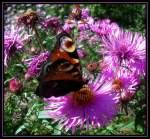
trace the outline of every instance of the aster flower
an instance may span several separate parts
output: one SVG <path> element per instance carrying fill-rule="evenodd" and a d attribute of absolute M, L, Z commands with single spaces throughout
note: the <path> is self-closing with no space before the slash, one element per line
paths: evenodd
<path fill-rule="evenodd" d="M 22 24 L 28 27 L 32 27 L 37 23 L 39 19 L 38 14 L 36 11 L 35 11 L 30 10 L 26 11 L 23 15 L 19 16 L 17 20 L 17 24 L 20 25 Z"/>
<path fill-rule="evenodd" d="M 53 29 L 57 30 L 59 27 L 60 29 L 61 23 L 58 17 L 52 17 L 45 19 L 42 23 L 41 21 L 42 26 L 46 29 L 50 28 Z"/>
<path fill-rule="evenodd" d="M 123 31 L 121 28 L 118 34 L 117 32 L 118 35 L 109 35 L 106 37 L 102 37 L 102 41 L 103 49 L 102 48 L 99 52 L 103 54 L 105 58 L 105 60 L 109 65 L 118 64 L 118 62 L 120 66 L 123 66 L 135 72 L 139 75 L 145 75 L 146 55 L 146 42 L 144 37 L 138 33 L 134 33 L 127 31 Z M 111 64 L 112 63 L 114 64 Z"/>
<path fill-rule="evenodd" d="M 110 19 L 102 19 L 104 20 L 99 20 L 95 22 L 95 23 L 91 25 L 91 29 L 92 31 L 97 33 L 99 35 L 106 35 L 112 33 L 112 35 L 115 30 L 116 34 L 119 28 L 119 27 L 116 23 L 112 22 L 112 24 Z"/>
<path fill-rule="evenodd" d="M 111 88 L 113 92 L 118 93 L 119 93 L 120 98 L 121 102 L 124 101 L 126 102 L 132 99 L 136 92 L 137 88 L 138 84 L 139 86 L 140 80 L 136 74 L 132 71 L 129 71 L 131 70 L 124 68 L 126 67 L 121 67 L 117 66 L 112 69 L 109 66 L 105 65 L 104 69 L 102 69 L 101 75 L 102 73 L 104 77 L 108 80 L 112 82 L 112 84 Z"/>
<path fill-rule="evenodd" d="M 29 66 L 28 69 L 27 73 L 25 74 L 25 78 L 28 79 L 31 77 L 33 77 L 39 74 L 41 66 L 45 61 L 47 61 L 48 58 L 50 54 L 49 51 L 45 51 L 47 52 L 44 52 L 39 55 L 35 56 L 30 59 L 25 60 L 24 63 L 28 65 Z"/>
<path fill-rule="evenodd" d="M 88 29 L 89 27 L 88 23 L 86 21 L 82 20 L 80 21 L 78 21 L 78 26 L 79 30 L 82 30 L 80 31 Z"/>
<path fill-rule="evenodd" d="M 70 16 L 69 14 L 70 18 L 72 18 L 74 20 L 80 20 L 81 19 L 81 15 L 82 11 L 80 5 L 78 4 L 76 4 L 74 8 L 72 10 Z"/>
<path fill-rule="evenodd" d="M 127 69 L 120 68 L 116 70 L 119 70 L 117 71 L 114 70 L 111 77 L 114 79 L 113 84 L 113 88 L 116 89 L 121 89 L 122 93 L 124 89 L 125 92 L 129 92 L 134 94 L 136 90 L 137 85 L 141 82 L 140 81 L 134 73 L 135 72 L 132 72 Z"/>
<path fill-rule="evenodd" d="M 94 22 L 94 20 L 90 15 L 89 17 L 89 13 L 88 15 L 89 11 L 86 7 L 86 9 L 83 9 L 81 10 L 79 5 L 77 5 L 72 11 L 67 20 L 65 20 L 65 25 L 64 23 L 63 29 L 67 32 L 71 32 L 71 30 L 75 27 L 76 27 L 80 30 L 85 30 L 90 28 L 90 24 L 91 26 Z"/>
<path fill-rule="evenodd" d="M 81 14 L 82 18 L 86 18 L 89 17 L 89 9 L 88 8 L 84 8 L 83 7 L 82 12 Z"/>
<path fill-rule="evenodd" d="M 68 33 L 70 33 L 72 30 L 76 25 L 76 24 L 75 20 L 73 20 L 68 19 L 64 21 L 66 22 L 65 23 L 62 28 L 62 29 Z"/>
<path fill-rule="evenodd" d="M 7 66 L 8 62 L 8 61 L 10 58 L 11 57 L 18 51 L 19 52 L 23 50 L 24 44 L 26 40 L 28 40 L 31 35 L 24 34 L 24 33 L 23 31 L 20 35 L 21 29 L 22 28 L 15 28 L 13 25 L 11 28 L 11 31 L 5 31 L 4 34 L 4 65 Z"/>
<path fill-rule="evenodd" d="M 116 94 L 112 94 L 110 90 L 110 86 L 109 82 L 106 82 L 103 77 L 98 76 L 95 81 L 89 81 L 89 83 L 88 84 L 83 86 L 80 90 L 71 94 L 67 96 L 61 97 L 56 97 L 58 98 L 52 97 L 47 99 L 43 99 L 49 104 L 45 106 L 45 110 L 49 110 L 48 114 L 50 118 L 51 118 L 56 122 L 66 131 L 70 129 L 74 130 L 78 128 L 84 128 L 88 129 L 92 127 L 93 128 L 95 128 L 103 126 L 107 124 L 117 113 L 118 109 L 117 105 L 118 101 L 118 98 Z"/>
<path fill-rule="evenodd" d="M 94 23 L 94 21 L 93 17 L 89 16 L 85 18 L 80 20 L 77 22 L 77 28 L 78 26 L 79 30 L 83 31 L 81 30 L 89 30 L 90 29 L 90 25 L 91 27 Z"/>

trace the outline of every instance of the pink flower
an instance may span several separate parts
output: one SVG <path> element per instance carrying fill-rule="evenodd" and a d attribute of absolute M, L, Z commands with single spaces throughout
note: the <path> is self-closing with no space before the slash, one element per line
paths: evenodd
<path fill-rule="evenodd" d="M 40 24 L 42 24 L 44 28 L 48 29 L 49 28 L 57 28 L 61 25 L 60 21 L 58 17 L 51 17 L 46 19 Z"/>
<path fill-rule="evenodd" d="M 145 75 L 146 69 L 146 43 L 145 39 L 141 34 L 137 33 L 133 33 L 128 31 L 123 31 L 121 28 L 118 34 L 117 32 L 117 35 L 108 35 L 107 37 L 103 36 L 102 39 L 102 45 L 103 47 L 99 52 L 104 55 L 104 61 L 105 61 L 113 68 L 111 65 L 114 65 L 119 64 L 119 66 L 123 66 L 133 71 L 138 75 Z"/>
<path fill-rule="evenodd" d="M 78 128 L 84 128 L 89 129 L 90 127 L 94 128 L 103 126 L 107 124 L 110 122 L 112 118 L 116 115 L 118 110 L 117 106 L 118 100 L 117 94 L 112 94 L 110 90 L 110 84 L 102 77 L 98 76 L 95 81 L 91 81 L 87 84 L 89 85 L 84 85 L 79 91 L 71 93 L 70 95 L 62 97 L 56 97 L 58 98 L 52 97 L 47 99 L 43 99 L 49 104 L 45 106 L 45 110 L 49 110 L 48 114 L 50 118 L 51 118 L 56 122 L 66 131 L 70 129 L 74 130 Z"/>
<path fill-rule="evenodd" d="M 85 30 L 85 31 L 90 29 L 90 26 L 93 25 L 94 21 L 94 19 L 90 16 L 88 16 L 88 17 L 78 21 L 77 24 L 77 26 L 81 32 L 82 31 Z"/>
<path fill-rule="evenodd" d="M 25 74 L 25 78 L 26 80 L 30 79 L 30 78 L 35 76 L 39 74 L 42 64 L 47 61 L 48 58 L 50 54 L 49 51 L 45 51 L 47 52 L 44 52 L 39 55 L 35 56 L 30 59 L 25 60 L 24 63 L 28 65 L 29 66 L 28 69 L 27 73 Z"/>
<path fill-rule="evenodd" d="M 105 79 L 106 79 L 112 83 L 111 88 L 114 93 L 118 93 L 120 98 L 121 103 L 123 101 L 127 101 L 125 102 L 132 100 L 132 99 L 134 96 L 137 90 L 138 85 L 140 84 L 140 80 L 138 76 L 135 73 L 135 72 L 128 69 L 124 67 L 117 66 L 117 65 L 112 68 L 108 66 L 110 65 L 105 65 L 104 69 L 102 69 L 101 73 Z"/>
<path fill-rule="evenodd" d="M 86 40 L 90 39 L 89 36 L 89 34 L 85 31 L 80 31 L 79 34 L 78 39 L 79 43 L 81 41 L 86 41 Z"/>
<path fill-rule="evenodd" d="M 64 22 L 66 23 L 63 25 L 62 29 L 68 33 L 70 33 L 75 26 L 76 26 L 76 22 L 73 20 L 68 19 Z"/>
<path fill-rule="evenodd" d="M 57 17 L 51 17 L 49 18 L 48 18 L 41 22 L 42 26 L 46 29 L 50 29 L 57 33 L 61 28 L 61 22 L 59 18 Z"/>
<path fill-rule="evenodd" d="M 89 9 L 87 8 L 83 8 L 82 11 L 81 16 L 82 14 L 82 18 L 86 18 L 89 17 Z"/>
<path fill-rule="evenodd" d="M 114 31 L 118 31 L 119 27 L 116 23 L 111 23 L 110 19 L 104 19 L 102 20 L 96 21 L 95 23 L 91 25 L 91 29 L 92 31 L 97 33 L 99 35 L 104 35 L 111 34 L 112 33 L 113 35 Z"/>
<path fill-rule="evenodd" d="M 78 26 L 79 30 L 85 30 L 89 28 L 89 25 L 84 21 L 78 21 Z"/>
<path fill-rule="evenodd" d="M 30 10 L 26 11 L 25 13 L 18 17 L 18 19 L 17 24 L 20 25 L 22 24 L 28 27 L 32 27 L 33 26 L 37 23 L 38 23 L 39 19 L 39 12 L 34 11 Z"/>
<path fill-rule="evenodd" d="M 29 39 L 30 36 L 31 38 L 31 35 L 23 34 L 23 31 L 22 33 L 21 30 L 21 28 L 15 28 L 13 25 L 11 28 L 11 31 L 5 31 L 4 34 L 4 65 L 7 66 L 9 59 L 17 53 L 15 52 L 20 52 L 24 50 L 24 45 L 25 41 Z M 21 33 L 20 35 L 20 31 Z"/>

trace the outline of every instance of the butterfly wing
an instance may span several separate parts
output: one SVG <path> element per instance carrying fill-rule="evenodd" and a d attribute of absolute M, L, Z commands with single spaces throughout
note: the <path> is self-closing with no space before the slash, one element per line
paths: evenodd
<path fill-rule="evenodd" d="M 80 89 L 83 86 L 84 82 L 82 78 L 81 70 L 81 66 L 78 64 L 79 65 L 74 65 L 69 62 L 68 61 L 64 59 L 60 59 L 53 63 L 48 62 L 48 63 L 44 65 L 43 69 L 44 70 L 42 71 L 47 73 L 42 73 L 42 77 L 39 79 L 41 80 L 36 92 L 37 95 L 45 97 L 58 96 L 62 96 L 67 94 L 72 91 L 76 91 Z"/>
<path fill-rule="evenodd" d="M 81 82 L 71 81 L 68 80 L 64 81 L 60 80 L 62 81 L 54 81 L 44 82 L 40 83 L 40 84 L 37 88 L 36 93 L 38 96 L 48 98 L 53 96 L 57 97 L 59 96 L 63 96 L 73 91 L 76 91 L 80 89 L 83 85 Z"/>

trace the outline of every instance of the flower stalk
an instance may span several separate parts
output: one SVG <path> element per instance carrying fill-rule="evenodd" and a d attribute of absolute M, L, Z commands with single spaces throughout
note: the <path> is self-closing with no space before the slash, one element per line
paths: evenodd
<path fill-rule="evenodd" d="M 35 33 L 36 38 L 41 48 L 41 49 L 45 49 L 44 44 L 43 45 L 42 40 L 40 36 L 36 27 L 34 26 L 32 26 L 33 30 Z"/>

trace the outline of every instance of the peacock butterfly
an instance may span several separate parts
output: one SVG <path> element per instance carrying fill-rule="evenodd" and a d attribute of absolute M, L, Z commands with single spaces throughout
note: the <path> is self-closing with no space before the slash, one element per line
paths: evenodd
<path fill-rule="evenodd" d="M 69 34 L 62 32 L 64 33 L 60 33 L 57 37 L 57 41 L 55 47 L 50 56 L 48 59 L 48 61 L 42 66 L 41 71 L 39 75 L 39 84 L 36 90 L 36 93 L 38 96 L 47 98 L 53 96 L 57 97 L 59 96 L 63 96 L 73 91 L 75 91 L 80 90 L 85 83 L 86 82 L 82 77 L 82 72 L 80 63 L 76 48 L 72 39 Z"/>

